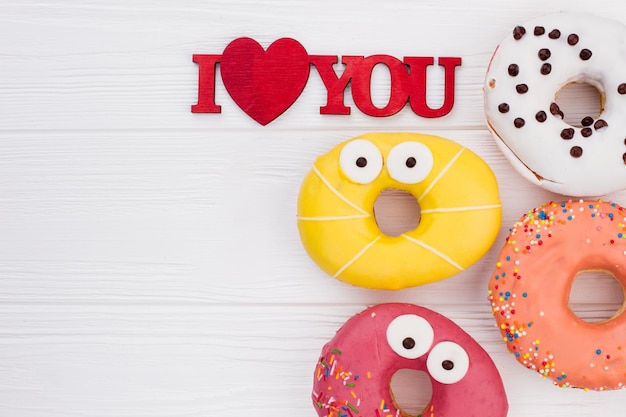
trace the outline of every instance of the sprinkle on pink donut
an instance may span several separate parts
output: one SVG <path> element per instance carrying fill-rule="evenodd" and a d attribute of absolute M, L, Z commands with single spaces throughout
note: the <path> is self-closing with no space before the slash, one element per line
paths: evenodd
<path fill-rule="evenodd" d="M 500 376 L 492 360 L 474 339 L 446 317 L 425 308 L 409 304 L 382 304 L 366 310 L 349 319 L 324 347 L 315 369 L 312 400 L 319 417 L 398 417 L 406 415 L 395 405 L 389 385 L 393 374 L 400 369 L 411 369 L 425 372 L 430 376 L 432 387 L 432 399 L 419 416 L 426 417 L 457 417 L 462 416 L 505 417 L 509 408 Z"/>
<path fill-rule="evenodd" d="M 489 284 L 489 296 L 493 314 L 509 350 L 522 365 L 552 380 L 558 386 L 598 390 L 621 389 L 626 381 L 626 356 L 623 348 L 626 344 L 626 316 L 621 310 L 613 317 L 605 321 L 596 323 L 585 322 L 574 314 L 568 306 L 571 287 L 577 274 L 584 271 L 601 270 L 613 275 L 622 285 L 626 285 L 626 210 L 613 202 L 579 200 L 563 202 L 550 202 L 527 213 L 510 229 Z"/>

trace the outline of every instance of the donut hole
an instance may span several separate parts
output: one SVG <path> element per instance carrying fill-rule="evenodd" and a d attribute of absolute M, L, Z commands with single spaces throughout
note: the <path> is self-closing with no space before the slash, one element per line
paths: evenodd
<path fill-rule="evenodd" d="M 603 97 L 601 91 L 593 84 L 583 81 L 568 83 L 556 93 L 555 101 L 563 113 L 563 121 L 573 127 L 583 127 L 582 120 L 586 117 L 590 117 L 597 121 L 603 109 Z"/>
<path fill-rule="evenodd" d="M 417 416 L 422 414 L 431 401 L 432 395 L 432 384 L 429 376 L 426 372 L 410 369 L 400 369 L 394 373 L 391 379 L 390 386 L 391 395 L 395 406 L 405 416 Z"/>
<path fill-rule="evenodd" d="M 385 235 L 397 237 L 404 233 L 415 229 L 419 224 L 421 210 L 416 198 L 411 194 L 403 190 L 391 189 L 384 189 L 377 198 L 374 204 L 374 217 L 379 228 Z"/>
<path fill-rule="evenodd" d="M 607 321 L 617 316 L 622 313 L 624 302 L 624 289 L 620 282 L 610 273 L 603 271 L 581 271 L 575 277 L 570 290 L 569 299 L 569 308 L 577 317 L 586 322 L 591 323 L 595 323 Z"/>

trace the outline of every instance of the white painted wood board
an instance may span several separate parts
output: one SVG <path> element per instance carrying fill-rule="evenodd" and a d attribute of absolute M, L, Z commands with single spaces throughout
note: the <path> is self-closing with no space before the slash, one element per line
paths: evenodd
<path fill-rule="evenodd" d="M 508 227 L 526 211 L 546 201 L 563 198 L 531 185 L 515 173 L 498 150 L 484 124 L 481 87 L 489 58 L 497 44 L 516 24 L 545 13 L 568 10 L 590 13 L 626 22 L 626 7 L 622 1 L 387 1 L 145 1 L 0 1 L 0 417 L 104 417 L 246 415 L 265 417 L 277 415 L 316 416 L 310 400 L 313 370 L 321 347 L 346 319 L 370 305 L 394 300 L 422 304 L 451 318 L 478 340 L 493 357 L 503 377 L 510 402 L 509 416 L 622 416 L 626 392 L 595 393 L 560 389 L 517 364 L 501 341 L 486 298 L 486 284 Z M 503 224 L 497 242 L 485 257 L 461 275 L 435 284 L 394 292 L 361 289 L 330 279 L 311 262 L 300 244 L 294 215 L 299 185 L 315 157 L 342 141 L 369 131 L 419 131 L 448 137 L 477 152 L 496 172 L 503 201 Z M 314 70 L 300 99 L 282 116 L 264 128 L 249 118 L 232 102 L 217 76 L 216 99 L 222 114 L 192 114 L 189 107 L 196 102 L 198 73 L 191 54 L 221 52 L 231 39 L 252 36 L 265 46 L 283 36 L 298 39 L 310 53 L 336 55 L 461 56 L 464 64 L 457 71 L 457 99 L 453 112 L 441 119 L 421 119 L 407 108 L 391 118 L 373 118 L 360 113 L 346 94 L 351 116 L 320 116 L 318 107 L 325 104 L 325 89 Z M 620 301 L 609 278 L 582 283 L 575 302 L 589 317 L 607 315 Z M 429 100 L 442 101 L 442 75 L 434 71 L 429 82 Z M 374 98 L 383 102 L 388 91 L 384 72 L 375 73 Z M 604 197 L 626 205 L 625 191 Z"/>

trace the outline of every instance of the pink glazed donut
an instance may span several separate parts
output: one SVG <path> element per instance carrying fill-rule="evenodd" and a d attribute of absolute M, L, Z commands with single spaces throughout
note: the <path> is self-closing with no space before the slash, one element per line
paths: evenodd
<path fill-rule="evenodd" d="M 348 320 L 338 331 L 333 339 L 324 346 L 315 371 L 312 399 L 319 417 L 358 417 L 393 417 L 408 416 L 395 404 L 390 387 L 390 381 L 395 372 L 401 369 L 411 369 L 425 372 L 429 375 L 432 386 L 432 398 L 420 415 L 424 417 L 505 417 L 508 410 L 508 403 L 501 378 L 491 358 L 475 340 L 449 319 L 428 309 L 414 305 L 393 303 L 378 305 L 367 309 Z"/>

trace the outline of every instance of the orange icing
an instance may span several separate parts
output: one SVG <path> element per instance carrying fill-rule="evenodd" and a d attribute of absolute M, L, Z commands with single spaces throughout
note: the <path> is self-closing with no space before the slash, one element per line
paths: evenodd
<path fill-rule="evenodd" d="M 585 322 L 574 314 L 568 306 L 570 290 L 577 273 L 590 270 L 602 270 L 614 276 L 622 285 L 626 287 L 626 210 L 617 204 L 609 202 L 580 200 L 576 202 L 550 202 L 525 214 L 510 230 L 489 283 L 489 298 L 494 316 L 509 350 L 521 364 L 553 380 L 556 385 L 596 390 L 620 389 L 626 381 L 626 353 L 620 348 L 626 344 L 626 315 L 622 313 L 623 307 L 613 318 L 597 323 Z"/>

